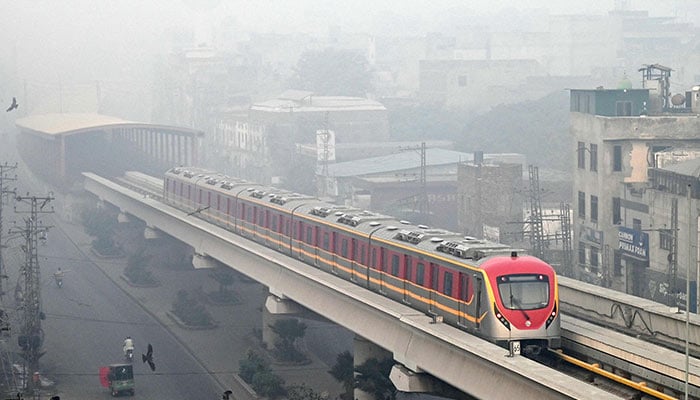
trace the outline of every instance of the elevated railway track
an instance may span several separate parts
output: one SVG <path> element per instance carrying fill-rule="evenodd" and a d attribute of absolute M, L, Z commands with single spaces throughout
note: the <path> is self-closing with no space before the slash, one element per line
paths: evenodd
<path fill-rule="evenodd" d="M 581 376 L 590 377 L 593 373 L 597 378 L 592 380 L 625 398 L 632 396 L 663 399 L 682 398 L 686 387 L 690 398 L 700 398 L 700 366 L 694 358 L 689 363 L 687 379 L 684 356 L 676 350 L 685 342 L 685 315 L 672 314 L 668 308 L 652 302 L 565 278 L 560 278 L 560 297 L 562 311 L 568 315 L 563 319 L 563 338 L 564 352 L 556 355 L 585 372 Z M 115 180 L 118 184 L 147 198 L 157 200 L 162 196 L 162 180 L 135 171 Z M 693 315 L 689 329 L 690 345 L 696 354 L 700 348 L 700 321 Z"/>

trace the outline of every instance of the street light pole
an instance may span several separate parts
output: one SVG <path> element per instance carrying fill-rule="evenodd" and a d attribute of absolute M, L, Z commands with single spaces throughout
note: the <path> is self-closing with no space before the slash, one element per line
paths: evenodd
<path fill-rule="evenodd" d="M 691 193 L 692 189 L 692 185 L 688 183 L 687 188 L 688 214 L 688 258 L 686 264 L 686 323 L 685 346 L 685 370 L 684 393 L 684 399 L 689 400 L 689 339 L 690 299 L 690 261 L 692 257 L 691 234 L 691 218 L 692 210 L 691 203 L 692 197 Z"/>

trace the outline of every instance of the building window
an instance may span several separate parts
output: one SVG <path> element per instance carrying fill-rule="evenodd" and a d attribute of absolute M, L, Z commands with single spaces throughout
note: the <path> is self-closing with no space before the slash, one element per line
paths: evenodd
<path fill-rule="evenodd" d="M 584 268 L 586 264 L 586 250 L 585 245 L 583 242 L 579 242 L 578 255 L 578 263 L 581 268 Z"/>
<path fill-rule="evenodd" d="M 622 171 L 622 146 L 618 145 L 614 145 L 616 146 L 613 146 L 613 171 L 617 172 Z"/>
<path fill-rule="evenodd" d="M 591 195 L 590 198 L 590 217 L 592 222 L 597 222 L 598 220 L 598 196 Z"/>
<path fill-rule="evenodd" d="M 585 143 L 583 142 L 578 142 L 577 152 L 578 160 L 578 168 L 581 169 L 585 169 Z"/>
<path fill-rule="evenodd" d="M 642 229 L 642 223 L 640 219 L 634 218 L 633 221 L 633 227 L 632 225 L 633 230 L 637 231 L 641 231 Z"/>
<path fill-rule="evenodd" d="M 591 272 L 596 272 L 598 271 L 599 263 L 599 253 L 600 255 L 599 249 L 595 247 L 591 247 L 590 250 L 590 266 Z"/>
<path fill-rule="evenodd" d="M 462 87 L 466 87 L 467 85 L 467 76 L 465 75 L 460 75 L 458 78 L 458 86 Z"/>
<path fill-rule="evenodd" d="M 585 204 L 586 197 L 584 192 L 579 191 L 578 194 L 578 213 L 579 217 L 584 218 L 586 214 L 585 209 L 586 209 Z"/>
<path fill-rule="evenodd" d="M 621 214 L 621 202 L 620 198 L 616 197 L 615 196 L 612 200 L 612 224 L 614 225 L 618 225 L 622 223 Z"/>
<path fill-rule="evenodd" d="M 590 171 L 592 171 L 596 172 L 597 170 L 597 145 L 595 144 L 590 144 Z"/>
<path fill-rule="evenodd" d="M 614 276 L 618 276 L 616 277 L 622 276 L 622 258 L 621 253 L 616 251 L 614 254 L 614 262 L 613 260 L 614 265 L 613 272 Z"/>
<path fill-rule="evenodd" d="M 616 103 L 616 116 L 631 116 L 632 114 L 632 105 L 631 101 L 619 101 L 617 102 Z"/>
<path fill-rule="evenodd" d="M 669 229 L 661 229 L 659 232 L 659 248 L 665 250 L 671 250 L 672 244 L 672 231 Z"/>

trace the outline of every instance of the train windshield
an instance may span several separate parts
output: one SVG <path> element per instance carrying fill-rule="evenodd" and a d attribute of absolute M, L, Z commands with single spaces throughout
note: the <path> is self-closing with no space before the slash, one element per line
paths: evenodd
<path fill-rule="evenodd" d="M 509 275 L 507 276 L 502 276 L 498 278 L 498 289 L 502 304 L 508 309 L 517 310 L 530 310 L 539 309 L 545 307 L 549 304 L 550 288 L 547 275 Z"/>

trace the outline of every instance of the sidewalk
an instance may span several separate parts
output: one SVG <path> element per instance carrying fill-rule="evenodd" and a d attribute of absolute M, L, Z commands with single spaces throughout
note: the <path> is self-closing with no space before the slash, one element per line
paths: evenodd
<path fill-rule="evenodd" d="M 62 227 L 103 272 L 171 332 L 221 385 L 223 390 L 229 389 L 233 391 L 233 400 L 248 400 L 258 398 L 245 389 L 237 375 L 240 360 L 245 358 L 248 349 L 259 349 L 259 344 L 254 332 L 262 329 L 262 309 L 267 293 L 265 287 L 255 282 L 237 279 L 231 287 L 240 302 L 230 305 L 205 305 L 219 325 L 212 329 L 192 329 L 181 326 L 170 317 L 169 313 L 177 292 L 183 289 L 191 293 L 200 290 L 208 293 L 218 290 L 218 283 L 209 277 L 209 270 L 196 270 L 192 267 L 173 268 L 157 263 L 151 270 L 160 284 L 156 287 L 137 287 L 130 285 L 122 274 L 128 258 L 104 260 L 94 255 L 90 248 L 91 238 L 84 233 L 82 226 L 61 221 Z M 320 393 L 326 392 L 331 400 L 338 397 L 343 390 L 341 385 L 327 372 L 331 367 L 320 361 L 314 354 L 308 353 L 312 364 L 296 367 L 272 365 L 273 370 L 284 379 L 286 385 L 302 383 Z M 129 251 L 144 240 L 142 230 L 132 229 L 127 232 L 121 230 L 117 240 Z M 159 245 L 149 247 L 149 254 L 158 251 L 157 259 L 162 260 L 169 265 L 168 258 L 173 245 L 177 246 L 175 240 L 156 239 Z"/>

